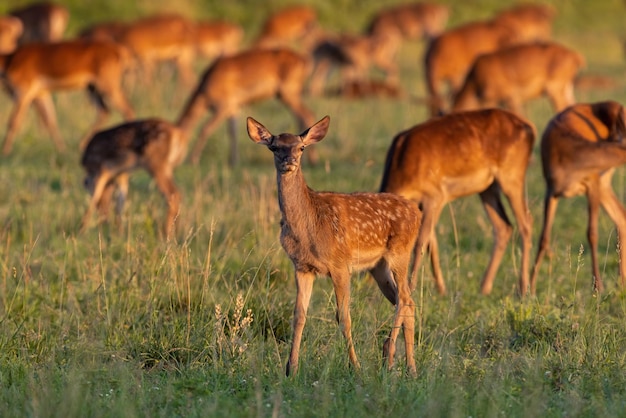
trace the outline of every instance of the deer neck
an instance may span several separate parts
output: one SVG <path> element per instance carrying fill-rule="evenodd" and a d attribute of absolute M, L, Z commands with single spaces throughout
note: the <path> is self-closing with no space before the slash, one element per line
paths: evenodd
<path fill-rule="evenodd" d="M 279 205 L 283 217 L 283 221 L 291 227 L 291 229 L 300 230 L 308 224 L 310 219 L 311 215 L 315 213 L 316 209 L 312 201 L 312 194 L 305 181 L 302 173 L 299 169 L 294 172 L 284 173 L 277 172 L 278 197 Z"/>

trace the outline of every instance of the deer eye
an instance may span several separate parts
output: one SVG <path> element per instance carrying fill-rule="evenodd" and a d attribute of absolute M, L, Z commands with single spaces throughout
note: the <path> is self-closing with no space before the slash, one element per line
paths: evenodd
<path fill-rule="evenodd" d="M 303 151 L 305 150 L 306 146 L 302 145 L 304 146 L 301 146 L 300 150 Z"/>

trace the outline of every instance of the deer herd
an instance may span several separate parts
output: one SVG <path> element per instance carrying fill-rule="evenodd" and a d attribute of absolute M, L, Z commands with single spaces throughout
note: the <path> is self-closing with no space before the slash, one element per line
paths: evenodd
<path fill-rule="evenodd" d="M 522 3 L 498 12 L 493 18 L 447 27 L 452 8 L 426 1 L 381 8 L 361 34 L 333 33 L 321 27 L 315 8 L 296 4 L 271 14 L 247 48 L 244 28 L 226 20 L 196 21 L 174 13 L 155 14 L 132 21 L 110 20 L 84 27 L 74 39 L 64 34 L 71 14 L 64 6 L 44 1 L 13 10 L 0 17 L 0 77 L 13 102 L 1 151 L 8 157 L 31 102 L 60 153 L 66 149 L 59 130 L 52 92 L 85 88 L 96 106 L 96 119 L 80 141 L 86 188 L 92 196 L 82 221 L 82 230 L 90 226 L 95 211 L 103 221 L 115 196 L 117 219 L 121 216 L 132 170 L 143 168 L 152 176 L 168 207 L 162 235 L 174 238 L 182 198 L 174 180 L 174 170 L 187 159 L 190 140 L 196 136 L 190 163 L 198 164 L 207 140 L 227 120 L 230 139 L 228 163 L 233 168 L 238 162 L 236 123 L 243 108 L 257 101 L 278 98 L 296 118 L 301 134 L 274 134 L 250 116 L 246 121 L 249 138 L 273 152 L 281 217 L 281 244 L 294 265 L 297 293 L 287 374 L 297 371 L 302 334 L 315 276 L 324 274 L 332 279 L 337 305 L 337 320 L 345 338 L 352 366 L 360 367 L 351 335 L 350 278 L 352 271 L 369 270 L 383 294 L 396 308 L 392 331 L 382 350 L 389 368 L 393 366 L 398 334 L 403 329 L 408 372 L 417 373 L 413 352 L 415 306 L 411 296 L 423 256 L 429 255 L 437 292 L 446 294 L 435 227 L 445 204 L 464 196 L 478 193 L 493 228 L 493 251 L 481 283 L 481 294 L 489 294 L 513 230 L 502 200 L 502 194 L 510 204 L 523 246 L 517 293 L 522 297 L 535 294 L 541 262 L 548 251 L 558 198 L 585 195 L 588 202 L 588 237 L 592 261 L 592 283 L 595 291 L 603 290 L 598 257 L 598 213 L 601 206 L 617 226 L 619 242 L 626 242 L 626 210 L 614 193 L 611 182 L 615 169 L 626 162 L 626 114 L 622 105 L 614 100 L 577 104 L 574 94 L 575 82 L 586 62 L 582 54 L 552 39 L 552 24 L 558 12 L 549 5 Z M 424 39 L 423 73 L 430 119 L 402 130 L 391 140 L 378 193 L 348 193 L 316 192 L 307 186 L 301 170 L 304 148 L 311 166 L 319 161 L 314 145 L 324 138 L 329 128 L 330 116 L 317 120 L 305 97 L 327 94 L 330 70 L 339 70 L 340 92 L 402 91 L 397 59 L 403 42 Z M 182 85 L 189 86 L 190 94 L 176 121 L 153 117 L 137 119 L 124 87 L 125 76 L 152 83 L 157 64 L 173 61 Z M 541 162 L 546 185 L 544 220 L 535 261 L 531 266 L 532 227 L 526 193 L 526 175 L 539 131 L 524 116 L 525 102 L 546 95 L 555 113 L 540 137 Z M 618 251 L 621 285 L 626 287 L 626 252 Z M 121 113 L 124 123 L 104 127 L 112 107 Z M 210 63 L 199 77 L 194 74 L 194 65 L 201 59 Z M 209 110 L 213 114 L 194 135 L 194 126 Z M 381 82 L 371 76 L 373 67 L 385 74 Z"/>

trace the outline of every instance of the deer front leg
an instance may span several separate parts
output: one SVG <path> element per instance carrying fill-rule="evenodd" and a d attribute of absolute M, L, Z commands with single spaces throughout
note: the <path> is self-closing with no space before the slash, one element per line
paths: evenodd
<path fill-rule="evenodd" d="M 62 152 L 65 150 L 65 146 L 60 134 L 58 126 L 54 104 L 51 96 L 49 92 L 42 92 L 34 101 L 35 107 L 38 112 L 54 143 L 58 151 Z"/>
<path fill-rule="evenodd" d="M 298 360 L 303 331 L 306 321 L 306 315 L 310 301 L 315 275 L 309 272 L 296 271 L 295 275 L 296 287 L 296 301 L 294 311 L 292 344 L 288 361 L 286 367 L 286 375 L 289 376 L 295 374 L 298 368 Z"/>
<path fill-rule="evenodd" d="M 17 97 L 13 110 L 9 118 L 8 126 L 4 141 L 2 152 L 5 156 L 11 153 L 14 138 L 21 124 L 26 111 L 32 99 L 29 97 L 23 96 L 21 97 Z"/>

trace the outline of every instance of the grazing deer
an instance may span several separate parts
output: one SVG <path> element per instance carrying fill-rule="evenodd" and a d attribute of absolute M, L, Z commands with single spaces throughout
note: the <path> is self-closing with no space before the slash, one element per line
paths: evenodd
<path fill-rule="evenodd" d="M 558 112 L 575 103 L 574 86 L 576 77 L 585 63 L 584 57 L 579 53 L 554 42 L 537 43 L 517 45 L 479 56 L 474 62 L 461 88 L 454 99 L 453 107 L 454 111 L 493 107 L 504 104 L 507 108 L 519 114 L 523 114 L 523 104 L 527 101 L 545 94 L 550 100 L 555 111 Z"/>
<path fill-rule="evenodd" d="M 62 40 L 69 21 L 69 12 L 65 6 L 51 2 L 36 2 L 20 8 L 10 11 L 9 14 L 21 20 L 24 30 L 20 40 L 20 44 L 24 44 L 34 42 L 57 42 Z"/>
<path fill-rule="evenodd" d="M 260 33 L 254 43 L 254 47 L 259 48 L 283 48 L 287 47 L 292 48 L 306 52 L 310 51 L 314 43 L 320 35 L 317 13 L 313 7 L 306 5 L 292 5 L 279 10 L 267 18 L 263 25 Z"/>
<path fill-rule="evenodd" d="M 622 247 L 626 241 L 626 210 L 614 193 L 611 182 L 616 168 L 626 162 L 626 136 L 625 111 L 622 105 L 613 100 L 593 103 L 579 103 L 567 108 L 550 120 L 543 134 L 541 145 L 541 152 L 543 172 L 546 183 L 546 191 L 544 205 L 544 221 L 535 262 L 531 278 L 531 293 L 535 293 L 536 280 L 543 257 L 549 250 L 550 236 L 559 198 L 566 198 L 583 194 L 588 198 L 588 224 L 587 235 L 591 251 L 594 290 L 602 291 L 604 286 L 601 278 L 597 251 L 598 239 L 598 213 L 601 206 L 617 226 L 619 242 Z M 626 251 L 619 250 L 621 286 L 626 285 Z"/>
<path fill-rule="evenodd" d="M 303 90 L 310 71 L 309 61 L 299 54 L 287 49 L 253 49 L 230 56 L 218 58 L 203 74 L 197 86 L 192 93 L 179 117 L 177 125 L 186 130 L 191 129 L 191 125 L 209 108 L 214 114 L 203 126 L 193 150 L 191 159 L 194 164 L 198 163 L 207 139 L 224 120 L 229 119 L 230 143 L 229 165 L 236 165 L 238 158 L 237 140 L 235 131 L 236 117 L 241 107 L 256 101 L 269 99 L 275 97 L 282 101 L 297 118 L 302 129 L 312 123 L 314 119 L 313 113 L 302 102 Z M 316 163 L 316 154 L 309 154 L 312 163 Z"/>
<path fill-rule="evenodd" d="M 482 281 L 481 292 L 486 295 L 491 292 L 494 278 L 512 233 L 512 226 L 505 211 L 501 198 L 501 192 L 506 196 L 513 211 L 522 240 L 522 259 L 519 286 L 520 295 L 527 293 L 529 261 L 531 244 L 531 221 L 525 197 L 525 177 L 535 138 L 534 126 L 511 113 L 499 108 L 455 113 L 431 119 L 396 135 L 388 152 L 380 191 L 397 193 L 418 203 L 423 211 L 422 224 L 416 244 L 412 279 L 416 278 L 416 272 L 420 265 L 422 254 L 426 249 L 430 249 L 431 262 L 437 289 L 440 294 L 445 294 L 446 288 L 440 266 L 435 226 L 444 206 L 457 198 L 478 193 L 493 227 L 494 235 L 494 246 L 489 264 Z M 415 289 L 416 283 L 412 282 L 411 289 Z"/>
<path fill-rule="evenodd" d="M 313 53 L 316 64 L 312 75 L 309 92 L 313 95 L 319 95 L 323 92 L 330 70 L 335 67 L 340 69 L 342 85 L 340 89 L 347 89 L 351 86 L 369 83 L 369 70 L 375 66 L 384 73 L 383 83 L 390 88 L 399 88 L 399 72 L 396 60 L 397 53 L 403 41 L 421 38 L 429 39 L 441 33 L 446 24 L 449 13 L 448 7 L 431 3 L 409 3 L 381 9 L 372 19 L 364 34 L 356 35 L 343 35 L 322 40 L 315 46 Z"/>
<path fill-rule="evenodd" d="M 350 310 L 350 276 L 353 271 L 369 270 L 384 295 L 396 308 L 392 331 L 384 346 L 383 353 L 390 369 L 394 364 L 395 343 L 401 327 L 404 331 L 407 367 L 410 373 L 417 374 L 413 353 L 415 308 L 409 288 L 407 274 L 412 250 L 420 223 L 420 212 L 416 205 L 395 194 L 358 193 L 346 194 L 314 191 L 307 186 L 301 170 L 301 158 L 305 148 L 322 140 L 327 133 L 330 119 L 328 115 L 299 135 L 287 134 L 273 135 L 260 123 L 249 117 L 247 121 L 248 135 L 257 144 L 266 145 L 274 155 L 274 162 L 277 173 L 278 200 L 281 212 L 281 244 L 295 266 L 296 300 L 294 313 L 292 345 L 286 369 L 288 375 L 296 372 L 302 335 L 314 280 L 317 275 L 329 276 L 333 283 L 337 305 L 337 320 L 347 343 L 350 362 L 356 369 L 360 367 L 352 340 Z"/>
<path fill-rule="evenodd" d="M 0 16 L 0 54 L 6 54 L 12 52 L 17 47 L 19 39 L 23 31 L 23 24 L 19 19 L 12 16 Z"/>
<path fill-rule="evenodd" d="M 444 88 L 448 86 L 449 95 L 452 99 L 461 87 L 475 59 L 480 55 L 493 52 L 513 45 L 543 40 L 550 36 L 551 23 L 554 13 L 550 14 L 548 6 L 522 4 L 501 12 L 494 18 L 490 20 L 472 22 L 447 30 L 431 41 L 425 55 L 425 76 L 431 115 L 438 115 L 446 112 L 449 107 L 448 102 L 444 97 Z"/>
<path fill-rule="evenodd" d="M 173 233 L 181 199 L 180 194 L 173 180 L 174 169 L 184 160 L 187 152 L 188 134 L 170 123 L 157 118 L 152 118 L 128 122 L 97 133 L 90 139 L 82 155 L 81 163 L 87 174 L 84 183 L 91 195 L 89 206 L 82 220 L 82 230 L 86 229 L 94 211 L 97 211 L 102 219 L 106 217 L 111 200 L 117 188 L 118 194 L 116 207 L 117 219 L 120 219 L 128 190 L 128 178 L 131 171 L 141 168 L 145 169 L 154 179 L 158 188 L 163 195 L 168 205 L 168 211 L 163 227 L 163 234 L 169 238 Z"/>
<path fill-rule="evenodd" d="M 15 103 L 10 117 L 2 151 L 6 155 L 10 153 L 15 135 L 31 102 L 34 103 L 57 148 L 62 151 L 64 147 L 57 124 L 54 105 L 50 92 L 56 90 L 86 88 L 96 105 L 98 113 L 96 121 L 84 138 L 88 137 L 103 124 L 110 112 L 109 104 L 119 109 L 127 120 L 134 118 L 134 113 L 121 90 L 121 80 L 127 61 L 125 52 L 120 46 L 108 42 L 63 41 L 51 44 L 33 43 L 18 47 L 12 54 L 0 55 L 0 74 Z"/>

